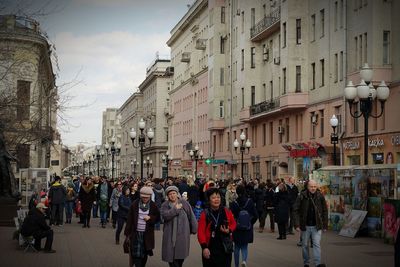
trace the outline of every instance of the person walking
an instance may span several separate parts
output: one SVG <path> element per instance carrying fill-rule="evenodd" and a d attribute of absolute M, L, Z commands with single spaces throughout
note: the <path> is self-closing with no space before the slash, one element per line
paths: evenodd
<path fill-rule="evenodd" d="M 236 222 L 231 211 L 223 206 L 221 203 L 221 197 L 219 189 L 214 187 L 206 190 L 206 195 L 209 206 L 203 210 L 198 223 L 198 234 L 197 232 L 198 241 L 202 249 L 202 263 L 203 267 L 227 267 L 231 266 L 232 256 L 232 246 L 231 233 L 235 231 L 236 227 Z"/>
<path fill-rule="evenodd" d="M 259 222 L 259 233 L 263 233 L 265 225 L 266 215 L 265 197 L 266 195 L 265 187 L 265 183 L 263 182 L 261 182 L 255 190 L 255 202 L 258 216 Z"/>
<path fill-rule="evenodd" d="M 197 234 L 197 221 L 189 203 L 183 199 L 179 197 L 179 189 L 175 186 L 168 186 L 165 191 L 168 200 L 163 203 L 160 211 L 162 219 L 164 222 L 162 244 L 162 260 L 169 263 L 169 267 L 182 267 L 185 258 L 189 257 L 190 247 L 190 234 Z"/>
<path fill-rule="evenodd" d="M 100 212 L 100 219 L 101 227 L 105 229 L 107 222 L 107 211 L 109 203 L 108 195 L 109 187 L 105 177 L 103 177 L 105 176 L 101 177 L 100 183 L 97 188 L 97 201 Z"/>
<path fill-rule="evenodd" d="M 122 183 L 120 180 L 118 183 L 117 181 L 117 185 L 113 190 L 110 198 L 110 202 L 109 205 L 112 211 L 112 226 L 115 230 L 116 227 L 116 223 L 118 214 L 118 207 L 119 209 L 118 202 L 120 195 L 121 197 L 122 191 Z"/>
<path fill-rule="evenodd" d="M 228 184 L 225 197 L 226 205 L 227 208 L 229 208 L 230 203 L 235 202 L 237 198 L 236 187 L 235 183 L 232 182 Z"/>
<path fill-rule="evenodd" d="M 238 199 L 230 204 L 230 208 L 233 214 L 236 221 L 236 229 L 233 233 L 234 249 L 234 257 L 235 267 L 239 267 L 239 257 L 240 251 L 242 256 L 242 262 L 241 267 L 247 267 L 248 249 L 248 244 L 253 242 L 254 239 L 253 228 L 254 223 L 257 221 L 258 217 L 256 207 L 252 199 L 247 197 L 246 190 L 243 185 L 239 185 L 236 189 L 238 195 Z"/>
<path fill-rule="evenodd" d="M 295 185 L 293 177 L 289 177 L 287 185 L 287 189 L 289 198 L 289 221 L 287 227 L 287 234 L 293 235 L 294 234 L 293 229 L 293 219 L 294 215 L 293 210 L 293 206 L 296 200 L 299 193 L 298 187 Z"/>
<path fill-rule="evenodd" d="M 56 224 L 57 225 L 62 225 L 63 223 L 63 219 L 64 209 L 66 198 L 66 191 L 65 187 L 61 184 L 61 178 L 57 175 L 53 184 L 50 188 L 48 196 L 49 202 L 51 206 L 51 216 L 50 225 Z"/>
<path fill-rule="evenodd" d="M 278 227 L 279 235 L 277 239 L 280 240 L 286 239 L 286 226 L 288 222 L 289 216 L 289 209 L 290 205 L 288 193 L 286 186 L 283 182 L 278 185 L 278 191 L 274 196 L 274 201 L 275 219 L 278 225 Z"/>
<path fill-rule="evenodd" d="M 74 204 L 76 196 L 75 189 L 74 191 L 74 186 L 71 182 L 70 184 L 68 184 L 66 195 L 66 204 L 65 208 L 66 220 L 65 224 L 71 224 L 73 209 Z"/>
<path fill-rule="evenodd" d="M 266 210 L 265 218 L 265 220 L 267 216 L 269 216 L 270 226 L 270 231 L 272 234 L 275 230 L 274 208 L 274 199 L 275 189 L 274 185 L 270 179 L 268 179 L 266 184 L 265 199 L 265 212 Z"/>
<path fill-rule="evenodd" d="M 93 183 L 91 178 L 89 176 L 86 180 L 81 186 L 78 197 L 81 203 L 82 214 L 83 224 L 82 228 L 90 228 L 90 222 L 91 214 L 93 203 L 96 199 L 96 195 Z"/>
<path fill-rule="evenodd" d="M 321 248 L 320 244 L 322 233 L 322 231 L 326 231 L 328 224 L 328 213 L 325 199 L 321 192 L 319 191 L 317 182 L 313 180 L 309 180 L 307 187 L 307 190 L 302 191 L 295 203 L 294 208 L 294 224 L 297 231 L 301 231 L 302 239 L 302 252 L 304 267 L 310 267 L 310 258 L 309 253 L 308 240 L 311 236 L 313 247 L 314 264 L 318 267 L 326 266 L 321 263 Z"/>
<path fill-rule="evenodd" d="M 120 239 L 120 234 L 124 225 L 127 220 L 129 210 L 132 203 L 131 199 L 130 198 L 130 190 L 128 186 L 124 186 L 122 190 L 123 193 L 120 197 L 118 201 L 119 208 L 118 209 L 117 226 L 115 240 L 115 241 L 118 246 Z"/>
<path fill-rule="evenodd" d="M 144 267 L 147 262 L 148 256 L 153 256 L 153 250 L 155 246 L 154 227 L 155 223 L 159 220 L 160 213 L 155 203 L 151 199 L 153 192 L 152 188 L 144 186 L 140 189 L 140 198 L 134 201 L 130 207 L 128 214 L 127 222 L 124 233 L 126 237 L 124 243 L 124 247 L 129 247 L 129 266 Z"/>

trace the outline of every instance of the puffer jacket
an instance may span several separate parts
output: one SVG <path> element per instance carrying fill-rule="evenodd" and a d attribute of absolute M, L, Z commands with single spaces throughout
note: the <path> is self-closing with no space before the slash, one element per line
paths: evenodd
<path fill-rule="evenodd" d="M 328 212 L 326 202 L 324 197 L 321 192 L 317 190 L 312 200 L 311 199 L 311 195 L 308 190 L 305 190 L 300 193 L 294 205 L 294 225 L 297 229 L 299 226 L 302 231 L 306 231 L 306 225 L 308 209 L 309 209 L 310 205 L 315 205 L 315 212 L 316 226 L 317 230 L 327 229 L 328 225 Z"/>

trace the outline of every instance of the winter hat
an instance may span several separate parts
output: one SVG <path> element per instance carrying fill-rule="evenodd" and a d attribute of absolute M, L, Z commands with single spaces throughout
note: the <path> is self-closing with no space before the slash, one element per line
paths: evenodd
<path fill-rule="evenodd" d="M 152 195 L 153 193 L 153 192 L 152 188 L 151 188 L 147 186 L 143 186 L 140 190 L 140 196 L 143 197 L 148 197 Z"/>
<path fill-rule="evenodd" d="M 179 194 L 179 189 L 175 186 L 168 186 L 165 191 L 165 193 L 168 197 L 169 192 L 174 191 L 178 194 Z"/>
<path fill-rule="evenodd" d="M 203 202 L 199 200 L 199 201 L 196 202 L 196 207 L 201 207 L 202 203 Z"/>

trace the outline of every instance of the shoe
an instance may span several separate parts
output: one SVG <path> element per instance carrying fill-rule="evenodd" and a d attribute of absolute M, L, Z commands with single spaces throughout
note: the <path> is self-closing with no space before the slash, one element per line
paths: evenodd
<path fill-rule="evenodd" d="M 87 228 L 90 228 L 90 225 L 88 223 Z"/>
<path fill-rule="evenodd" d="M 247 267 L 247 264 L 244 260 L 241 265 L 241 267 Z"/>
<path fill-rule="evenodd" d="M 302 247 L 302 242 L 301 241 L 297 243 L 297 246 Z"/>
<path fill-rule="evenodd" d="M 45 253 L 56 253 L 56 250 L 51 249 L 49 250 L 46 249 L 42 251 Z"/>
<path fill-rule="evenodd" d="M 116 245 L 119 245 L 119 240 L 116 240 Z"/>
<path fill-rule="evenodd" d="M 286 234 L 288 235 L 294 235 L 294 232 L 290 232 L 288 233 Z"/>
<path fill-rule="evenodd" d="M 277 236 L 277 240 L 283 240 L 283 237 L 279 236 L 278 238 Z"/>
<path fill-rule="evenodd" d="M 303 266 L 305 267 L 309 267 L 309 265 L 307 264 L 305 265 Z"/>
<path fill-rule="evenodd" d="M 85 223 L 82 227 L 82 228 L 86 228 L 87 227 Z"/>
<path fill-rule="evenodd" d="M 326 267 L 326 265 L 324 264 L 320 264 L 315 267 Z"/>
<path fill-rule="evenodd" d="M 103 225 L 100 227 L 105 228 L 106 228 L 106 225 L 105 224 L 101 224 Z"/>
<path fill-rule="evenodd" d="M 263 229 L 260 228 L 259 231 L 259 233 L 263 233 Z"/>
<path fill-rule="evenodd" d="M 286 238 L 286 236 L 283 236 L 282 239 L 285 240 Z"/>

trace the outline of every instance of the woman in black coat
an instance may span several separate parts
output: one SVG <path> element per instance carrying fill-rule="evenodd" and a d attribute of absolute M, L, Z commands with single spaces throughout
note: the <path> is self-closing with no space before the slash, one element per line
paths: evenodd
<path fill-rule="evenodd" d="M 246 264 L 248 253 L 248 244 L 253 242 L 254 236 L 253 231 L 253 227 L 254 223 L 258 220 L 258 216 L 257 212 L 256 207 L 252 199 L 247 197 L 245 186 L 241 185 L 236 188 L 238 196 L 237 200 L 233 202 L 229 205 L 237 224 L 236 230 L 233 233 L 234 249 L 234 253 L 235 267 L 239 267 L 239 252 L 242 251 L 242 266 Z M 238 220 L 239 215 L 242 210 L 246 210 L 250 216 L 250 225 L 249 229 L 242 229 Z"/>
<path fill-rule="evenodd" d="M 94 185 L 91 178 L 90 177 L 86 179 L 86 180 L 81 186 L 78 198 L 81 203 L 83 219 L 83 228 L 90 228 L 90 224 L 91 212 L 93 205 L 93 204 L 96 199 L 96 194 Z"/>
<path fill-rule="evenodd" d="M 275 215 L 275 219 L 278 225 L 279 235 L 278 240 L 286 239 L 286 226 L 288 222 L 289 218 L 290 203 L 289 199 L 289 195 L 285 184 L 283 183 L 282 183 L 278 185 L 279 191 L 275 194 L 274 199 Z"/>

